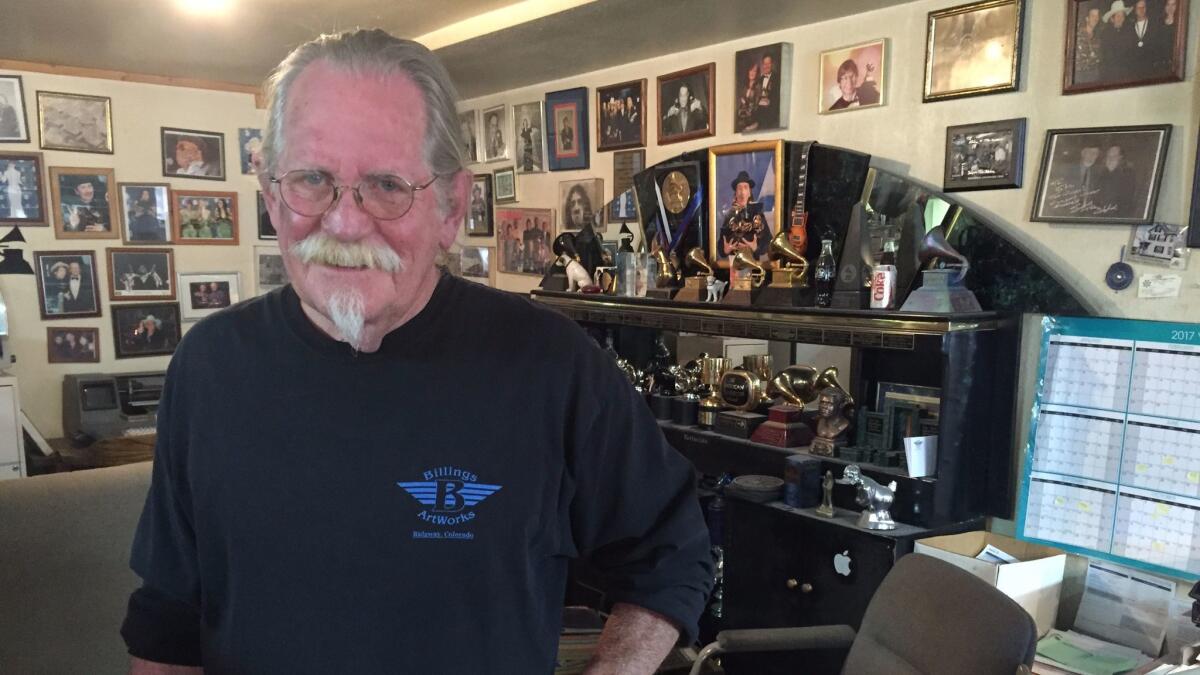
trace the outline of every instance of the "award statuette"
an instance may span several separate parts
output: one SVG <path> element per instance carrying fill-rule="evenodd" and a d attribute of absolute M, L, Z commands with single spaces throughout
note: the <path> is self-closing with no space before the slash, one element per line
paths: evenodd
<path fill-rule="evenodd" d="M 769 392 L 780 397 L 782 402 L 771 407 L 768 411 L 768 420 L 757 428 L 751 439 L 757 442 L 784 448 L 801 446 L 810 444 L 813 437 L 812 429 L 803 421 L 803 409 L 810 402 L 816 399 L 815 383 L 818 378 L 817 370 L 813 366 L 795 365 L 784 369 L 770 381 Z"/>
<path fill-rule="evenodd" d="M 753 411 L 761 405 L 766 393 L 766 381 L 755 372 L 742 368 L 735 368 L 726 371 L 720 378 L 718 389 L 720 400 L 726 407 L 746 412 Z"/>
<path fill-rule="evenodd" d="M 770 284 L 755 295 L 755 305 L 780 306 L 795 306 L 799 299 L 797 291 L 808 287 L 807 275 L 809 266 L 807 259 L 793 248 L 789 241 L 788 233 L 781 231 L 772 238 L 767 254 L 772 261 L 769 266 L 771 277 Z"/>
<path fill-rule="evenodd" d="M 688 302 L 700 302 L 704 300 L 704 296 L 707 292 L 708 280 L 714 277 L 714 270 L 708 262 L 701 247 L 693 247 L 687 254 L 684 261 L 684 267 L 695 270 L 694 274 L 684 277 L 684 286 L 675 296 L 674 300 Z"/>
<path fill-rule="evenodd" d="M 671 299 L 676 291 L 676 285 L 680 275 L 673 253 L 669 255 L 664 249 L 660 248 L 651 255 L 657 264 L 657 273 L 654 280 L 654 286 L 647 289 L 647 297 L 651 297 L 663 299 Z"/>
<path fill-rule="evenodd" d="M 979 312 L 981 308 L 976 297 L 962 282 L 970 268 L 969 261 L 946 241 L 943 227 L 939 226 L 928 232 L 921 242 L 918 255 L 921 264 L 926 264 L 938 258 L 950 258 L 959 262 L 960 266 L 957 273 L 951 269 L 927 269 L 922 272 L 922 286 L 911 293 L 902 306 L 903 311 L 936 313 Z"/>
<path fill-rule="evenodd" d="M 750 354 L 743 357 L 743 369 L 756 373 L 760 377 L 764 384 L 759 402 L 759 406 L 769 406 L 773 402 L 770 392 L 770 384 L 772 377 L 772 357 L 768 354 Z"/>
<path fill-rule="evenodd" d="M 739 249 L 732 259 L 730 278 L 730 288 L 722 300 L 723 304 L 746 305 L 752 304 L 752 291 L 761 287 L 766 278 L 766 269 L 754 258 L 753 254 L 744 249 Z"/>
<path fill-rule="evenodd" d="M 838 275 L 832 299 L 832 307 L 846 309 L 866 309 L 869 305 L 869 291 L 871 280 L 871 271 L 874 261 L 870 235 L 868 231 L 868 222 L 875 210 L 869 204 L 877 174 L 874 169 L 868 169 L 860 200 L 853 208 L 841 246 L 841 258 L 839 262 Z"/>
<path fill-rule="evenodd" d="M 698 421 L 698 426 L 705 428 L 711 428 L 715 423 L 717 413 L 724 409 L 724 405 L 718 394 L 721 379 L 724 374 L 732 365 L 730 359 L 718 357 L 708 357 L 700 359 L 701 375 L 701 383 L 706 387 L 707 395 L 699 402 Z"/>
<path fill-rule="evenodd" d="M 822 483 L 822 500 L 820 505 L 816 509 L 816 514 L 828 518 L 832 518 L 836 515 L 832 500 L 832 494 L 834 481 L 832 471 L 826 470 Z"/>
<path fill-rule="evenodd" d="M 897 482 L 893 481 L 885 486 L 862 474 L 859 465 L 850 465 L 845 468 L 841 479 L 836 480 L 839 484 L 856 485 L 856 503 L 864 508 L 857 522 L 858 527 L 871 530 L 895 530 L 896 525 L 890 513 L 890 509 L 894 501 Z"/>

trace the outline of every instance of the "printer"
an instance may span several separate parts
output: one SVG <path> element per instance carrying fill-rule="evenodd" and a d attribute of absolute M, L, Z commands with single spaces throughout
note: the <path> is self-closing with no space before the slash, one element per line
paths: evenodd
<path fill-rule="evenodd" d="M 65 436 L 78 444 L 118 437 L 141 436 L 155 433 L 158 407 L 163 392 L 166 375 L 165 371 L 118 374 L 70 374 L 63 378 L 63 427 Z"/>

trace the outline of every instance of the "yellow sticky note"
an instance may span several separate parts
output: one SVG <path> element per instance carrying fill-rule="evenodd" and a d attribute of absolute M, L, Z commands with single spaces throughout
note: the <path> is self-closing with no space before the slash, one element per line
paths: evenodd
<path fill-rule="evenodd" d="M 1194 484 L 1200 483 L 1200 471 L 1189 471 L 1186 475 L 1188 481 Z"/>
<path fill-rule="evenodd" d="M 1055 498 L 1054 502 L 1056 506 L 1061 506 L 1065 505 L 1066 501 L 1065 497 L 1059 496 Z"/>
<path fill-rule="evenodd" d="M 1168 455 L 1163 457 L 1162 463 L 1169 466 L 1174 464 L 1176 459 L 1174 456 Z"/>
<path fill-rule="evenodd" d="M 1154 515 L 1155 519 L 1156 518 L 1167 515 L 1170 512 L 1171 508 L 1168 504 L 1156 504 L 1156 509 Z"/>
<path fill-rule="evenodd" d="M 1157 553 L 1162 553 L 1165 549 L 1165 544 L 1160 541 L 1153 541 L 1152 544 L 1152 550 Z"/>
<path fill-rule="evenodd" d="M 1078 501 L 1078 508 L 1083 511 L 1090 511 L 1090 503 L 1083 501 Z"/>
<path fill-rule="evenodd" d="M 1140 474 L 1145 473 L 1149 468 L 1148 464 L 1140 463 L 1135 465 L 1135 473 Z"/>

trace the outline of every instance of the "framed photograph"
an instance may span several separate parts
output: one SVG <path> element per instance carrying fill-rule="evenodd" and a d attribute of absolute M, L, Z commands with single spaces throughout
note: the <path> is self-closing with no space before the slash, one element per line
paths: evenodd
<path fill-rule="evenodd" d="M 24 98 L 22 77 L 18 75 L 0 75 L 0 143 L 26 143 L 30 141 L 28 123 Z"/>
<path fill-rule="evenodd" d="M 561 231 L 577 231 L 587 224 L 595 224 L 595 207 L 603 205 L 603 178 L 589 178 L 559 182 L 559 202 L 562 206 L 561 215 Z M 602 235 L 603 229 L 597 231 Z"/>
<path fill-rule="evenodd" d="M 493 206 L 493 177 L 489 174 L 473 174 L 473 181 L 470 206 L 464 228 L 467 236 L 494 236 Z"/>
<path fill-rule="evenodd" d="M 901 401 L 929 412 L 931 416 L 937 417 L 940 413 L 941 388 L 889 382 L 878 382 L 876 392 L 875 411 L 884 411 L 889 401 Z"/>
<path fill-rule="evenodd" d="M 236 245 L 239 240 L 237 192 L 226 192 L 173 190 L 171 203 L 172 217 L 176 244 Z"/>
<path fill-rule="evenodd" d="M 583 87 L 547 93 L 545 105 L 547 126 L 548 167 L 552 171 L 586 169 L 590 167 L 588 121 L 588 95 L 587 88 Z"/>
<path fill-rule="evenodd" d="M 94 251 L 51 251 L 47 252 L 34 252 L 34 266 L 37 277 L 39 307 L 43 320 L 100 316 L 99 288 Z"/>
<path fill-rule="evenodd" d="M 114 173 L 112 169 L 89 168 L 49 167 L 52 207 L 56 215 L 55 222 L 56 239 L 100 239 L 119 238 L 116 226 L 116 206 Z"/>
<path fill-rule="evenodd" d="M 1185 241 L 1185 228 L 1165 223 L 1153 223 L 1146 225 L 1137 225 L 1133 227 L 1129 249 L 1130 258 L 1135 262 L 1142 262 L 1166 266 L 1176 270 L 1186 270 L 1188 253 Z"/>
<path fill-rule="evenodd" d="M 225 180 L 224 142 L 224 133 L 179 129 L 163 127 L 161 131 L 161 152 L 163 167 L 163 175 L 167 177 L 180 177 L 210 180 Z"/>
<path fill-rule="evenodd" d="M 119 305 L 112 306 L 112 319 L 114 334 L 115 357 L 118 359 L 162 355 L 168 355 L 173 353 L 181 338 L 180 306 L 176 301 L 141 304 Z"/>
<path fill-rule="evenodd" d="M 1187 34 L 1188 0 L 1133 0 L 1116 2 L 1109 0 L 1067 0 L 1067 15 L 1063 83 L 1063 94 L 1069 94 L 1182 81 L 1184 77 Z"/>
<path fill-rule="evenodd" d="M 263 142 L 261 129 L 255 128 L 239 128 L 238 133 L 239 148 L 241 171 L 242 175 L 253 175 L 257 173 L 255 162 L 261 151 Z"/>
<path fill-rule="evenodd" d="M 99 363 L 99 329 L 87 327 L 47 327 L 47 357 L 49 363 Z"/>
<path fill-rule="evenodd" d="M 947 127 L 943 189 L 948 192 L 990 189 L 1018 188 L 1022 186 L 1024 158 L 1026 119 L 1021 118 L 982 123 Z"/>
<path fill-rule="evenodd" d="M 174 285 L 174 270 L 173 250 L 166 248 L 107 248 L 109 301 L 176 300 L 176 291 Z"/>
<path fill-rule="evenodd" d="M 1186 245 L 1190 248 L 1200 248 L 1200 145 L 1197 149 L 1197 156 L 1193 174 L 1193 180 L 1187 232 L 1187 240 Z"/>
<path fill-rule="evenodd" d="M 258 224 L 258 240 L 277 240 L 278 236 L 268 211 L 261 191 L 256 191 L 256 200 Z"/>
<path fill-rule="evenodd" d="M 609 204 L 609 222 L 637 220 L 637 211 L 633 189 L 633 176 L 645 169 L 645 150 L 629 150 L 613 152 L 613 199 Z"/>
<path fill-rule="evenodd" d="M 476 163 L 482 160 L 479 152 L 479 148 L 477 132 L 478 126 L 478 110 L 461 111 L 459 115 L 461 136 L 465 155 L 468 163 Z"/>
<path fill-rule="evenodd" d="M 48 221 L 45 206 L 45 192 L 43 180 L 43 153 L 31 152 L 0 152 L 0 222 L 22 225 L 47 225 Z M 4 80 L 0 77 L 0 88 Z"/>
<path fill-rule="evenodd" d="M 747 249 L 759 260 L 766 260 L 771 238 L 781 229 L 783 192 L 783 141 L 776 140 L 741 143 L 709 148 L 709 207 L 708 260 L 728 269 L 732 257 L 740 249 Z"/>
<path fill-rule="evenodd" d="M 823 52 L 820 56 L 820 76 L 818 98 L 820 114 L 844 112 L 864 108 L 886 105 L 887 59 L 887 39 L 879 39 L 873 41 Z"/>
<path fill-rule="evenodd" d="M 790 99 L 792 44 L 781 42 L 745 50 L 738 51 L 734 57 L 735 89 L 735 132 L 743 133 L 787 128 Z"/>
<path fill-rule="evenodd" d="M 513 167 L 506 167 L 506 168 L 494 170 L 493 174 L 494 182 L 494 199 L 496 204 L 507 203 L 512 203 L 517 201 L 516 175 Z"/>
<path fill-rule="evenodd" d="M 483 127 L 483 150 L 485 162 L 501 161 L 509 158 L 509 141 L 507 137 L 507 131 L 509 124 L 507 117 L 507 106 L 503 104 L 482 111 Z"/>
<path fill-rule="evenodd" d="M 715 135 L 715 62 L 663 75 L 657 77 L 658 97 L 658 144 L 662 145 Z"/>
<path fill-rule="evenodd" d="M 178 284 L 181 294 L 182 322 L 194 322 L 240 301 L 240 274 L 236 272 L 216 272 L 212 273 L 179 273 Z"/>
<path fill-rule="evenodd" d="M 596 88 L 596 105 L 598 121 L 597 132 L 597 151 L 606 151 L 645 146 L 646 126 L 645 119 L 646 79 L 632 81 Z"/>
<path fill-rule="evenodd" d="M 255 272 L 255 295 L 261 295 L 286 285 L 289 281 L 287 271 L 283 261 L 282 254 L 276 246 L 253 246 L 253 268 Z"/>
<path fill-rule="evenodd" d="M 127 244 L 165 243 L 171 241 L 170 210 L 170 185 L 160 183 L 123 183 L 118 183 L 117 191 L 119 195 L 122 223 L 122 240 Z"/>
<path fill-rule="evenodd" d="M 515 159 L 517 173 L 540 173 L 545 171 L 545 152 L 543 112 L 543 104 L 538 102 L 513 105 L 514 137 L 517 153 Z"/>
<path fill-rule="evenodd" d="M 1023 16 L 1023 0 L 984 0 L 928 13 L 926 58 L 923 101 L 927 102 L 1018 90 L 1019 86 Z"/>
<path fill-rule="evenodd" d="M 461 260 L 460 253 L 456 251 L 449 251 L 443 253 L 441 257 L 441 267 L 450 275 L 458 277 L 462 277 L 461 268 Z"/>
<path fill-rule="evenodd" d="M 544 275 L 554 260 L 551 245 L 554 235 L 554 211 L 550 209 L 526 209 L 506 208 L 496 210 L 495 216 L 498 227 L 498 237 L 500 252 L 499 271 L 503 273 Z"/>
<path fill-rule="evenodd" d="M 491 263 L 494 258 L 495 247 L 463 246 L 460 251 L 460 262 L 462 276 L 490 285 L 491 273 Z"/>
<path fill-rule="evenodd" d="M 1097 224 L 1139 224 L 1152 222 L 1171 132 L 1171 125 L 1138 126 L 1048 130 L 1031 220 L 1043 222 L 1073 222 Z"/>
<path fill-rule="evenodd" d="M 107 97 L 82 95 L 57 92 L 37 91 L 37 100 L 41 149 L 110 154 L 114 152 L 111 115 L 111 99 Z"/>

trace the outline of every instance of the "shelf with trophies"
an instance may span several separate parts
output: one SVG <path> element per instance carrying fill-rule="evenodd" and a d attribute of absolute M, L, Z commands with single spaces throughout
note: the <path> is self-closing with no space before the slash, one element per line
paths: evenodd
<path fill-rule="evenodd" d="M 686 153 L 636 174 L 634 181 L 642 251 L 623 243 L 616 260 L 588 268 L 596 253 L 555 245 L 562 264 L 531 297 L 579 322 L 609 351 L 650 408 L 671 444 L 692 462 L 724 507 L 718 540 L 724 577 L 708 616 L 720 627 L 857 623 L 876 585 L 897 557 L 911 551 L 915 538 L 980 528 L 986 515 L 1012 518 L 1014 421 L 1021 312 L 1086 315 L 1090 309 L 1058 276 L 975 212 L 908 178 L 874 168 L 868 155 L 811 142 L 760 141 Z M 672 348 L 679 333 L 762 339 L 771 347 L 735 363 L 722 354 L 684 353 Z M 848 369 L 812 362 L 830 346 L 848 350 Z M 844 554 L 860 566 L 854 576 L 830 573 L 831 560 Z M 813 592 L 794 593 L 797 568 L 822 583 L 799 581 Z M 736 672 L 776 672 L 762 663 Z M 584 229 L 585 244 L 597 237 Z"/>

